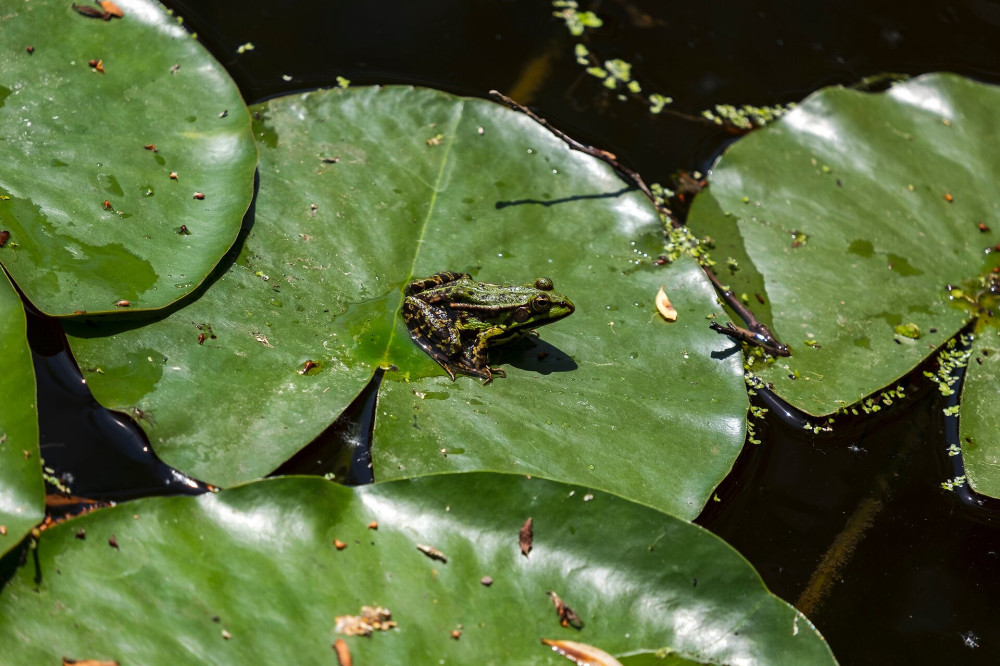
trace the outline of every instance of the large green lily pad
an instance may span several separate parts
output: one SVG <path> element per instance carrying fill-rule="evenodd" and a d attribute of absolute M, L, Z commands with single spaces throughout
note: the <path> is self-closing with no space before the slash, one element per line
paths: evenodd
<path fill-rule="evenodd" d="M 776 334 L 794 350 L 794 355 L 754 370 L 784 398 L 810 414 L 827 414 L 890 386 L 938 349 L 975 315 L 965 298 L 977 292 L 974 282 L 997 265 L 994 247 L 1000 239 L 1000 204 L 995 195 L 1000 168 L 995 143 L 1000 89 L 949 74 L 923 76 L 875 95 L 834 88 L 819 91 L 782 120 L 737 142 L 712 169 L 710 190 L 698 198 L 690 218 L 693 229 L 741 239 L 743 247 L 726 250 L 749 257 L 749 269 L 731 277 L 735 290 L 755 291 L 754 275 L 761 274 Z M 974 487 L 992 493 L 1000 491 L 1000 439 L 989 425 L 976 425 L 969 470 Z M 991 385 L 990 364 L 969 366 L 970 394 L 977 423 L 997 412 L 996 391 L 977 388 Z M 987 327 L 989 334 L 976 336 L 995 346 L 995 328 Z"/>
<path fill-rule="evenodd" d="M 738 355 L 712 357 L 729 345 L 707 329 L 705 316 L 719 310 L 710 286 L 692 261 L 660 269 L 650 259 L 662 246 L 662 226 L 651 206 L 601 162 L 570 149 L 532 121 L 499 105 L 425 90 L 398 87 L 325 91 L 281 98 L 253 107 L 261 149 L 260 186 L 253 225 L 238 261 L 195 302 L 162 320 L 143 327 L 69 326 L 70 341 L 96 397 L 111 408 L 139 407 L 155 416 L 154 425 L 144 424 L 157 451 L 166 461 L 200 478 L 224 486 L 268 473 L 323 430 L 360 390 L 376 367 L 395 365 L 384 381 L 376 428 L 375 475 L 378 480 L 445 470 L 492 469 L 527 472 L 618 492 L 687 517 L 696 516 L 714 487 L 728 471 L 743 442 L 746 404 Z M 467 376 L 452 384 L 437 365 L 412 343 L 399 313 L 405 283 L 440 270 L 467 271 L 485 282 L 529 283 L 545 275 L 577 304 L 577 313 L 540 331 L 540 340 L 503 357 L 508 376 L 487 386 Z M 663 322 L 653 307 L 654 295 L 664 283 L 681 314 L 674 325 Z M 299 374 L 309 359 L 320 364 L 315 372 Z"/>
<path fill-rule="evenodd" d="M 5 48 L 0 55 L 0 124 L 6 129 L 0 145 L 0 161 L 7 166 L 0 175 L 0 228 L 11 231 L 11 242 L 0 253 L 0 261 L 32 302 L 45 312 L 58 315 L 116 310 L 116 303 L 127 300 L 131 309 L 157 309 L 177 300 L 199 285 L 234 241 L 251 198 L 256 157 L 247 111 L 236 87 L 223 68 L 159 4 L 145 0 L 121 0 L 124 18 L 105 21 L 83 17 L 63 1 L 35 0 L 6 5 L 0 19 Z M 184 224 L 191 235 L 177 233 Z M 88 64 L 92 59 L 104 72 Z"/>
<path fill-rule="evenodd" d="M 960 425 L 962 454 L 967 477 L 976 491 L 1000 499 L 1000 426 L 1000 411 L 997 404 L 997 389 L 1000 384 L 1000 330 L 993 326 L 984 328 L 976 334 L 961 395 Z"/>
<path fill-rule="evenodd" d="M 261 663 L 331 664 L 336 660 L 330 646 L 337 637 L 347 641 L 355 663 L 569 664 L 540 643 L 541 638 L 583 641 L 619 656 L 667 650 L 698 663 L 834 664 L 829 648 L 806 618 L 767 591 L 757 574 L 735 550 L 704 529 L 618 497 L 552 482 L 510 475 L 470 474 L 424 478 L 349 489 L 315 478 L 279 478 L 196 498 L 153 498 L 91 513 L 44 532 L 39 545 L 40 584 L 33 566 L 23 567 L 5 589 L 0 621 L 19 647 L 5 656 L 10 664 L 48 663 L 61 656 L 149 664 L 194 660 L 201 664 Z M 338 616 L 357 615 L 365 604 L 386 607 L 399 627 L 369 636 L 346 636 L 334 630 Z M 584 622 L 581 630 L 563 627 L 546 592 L 555 591 Z M 533 521 L 533 547 L 526 558 L 519 547 L 519 529 L 529 516 Z M 418 544 L 437 549 L 446 562 L 420 553 Z"/>
<path fill-rule="evenodd" d="M 0 373 L 0 395 L 3 399 L 0 415 L 0 527 L 0 555 L 11 549 L 42 519 L 44 510 L 44 490 L 39 459 L 39 437 L 33 364 L 26 337 L 26 320 L 20 299 L 5 275 L 0 270 L 0 356 L 3 360 L 3 369 Z"/>

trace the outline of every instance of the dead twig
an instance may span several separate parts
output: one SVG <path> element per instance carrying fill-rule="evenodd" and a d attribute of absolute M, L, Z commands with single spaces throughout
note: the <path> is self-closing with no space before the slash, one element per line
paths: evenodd
<path fill-rule="evenodd" d="M 630 183 L 646 196 L 661 216 L 668 221 L 673 228 L 683 228 L 683 224 L 671 210 L 655 197 L 651 189 L 645 182 L 639 173 L 620 163 L 613 153 L 581 143 L 550 124 L 547 120 L 498 91 L 490 90 L 490 96 L 510 108 L 527 116 L 546 129 L 572 149 L 592 156 L 606 163 L 618 173 L 623 179 Z M 748 328 L 744 329 L 730 324 L 725 327 L 713 323 L 711 327 L 718 332 L 762 348 L 772 354 L 780 356 L 789 356 L 790 352 L 787 346 L 778 341 L 765 324 L 759 321 L 731 290 L 725 288 L 710 267 L 700 263 L 702 269 L 721 297 L 731 309 L 739 315 Z"/>

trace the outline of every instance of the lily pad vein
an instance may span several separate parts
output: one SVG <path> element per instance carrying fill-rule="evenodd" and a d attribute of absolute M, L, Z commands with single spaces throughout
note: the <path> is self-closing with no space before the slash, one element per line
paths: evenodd
<path fill-rule="evenodd" d="M 464 103 L 457 106 L 457 112 L 449 126 L 444 144 L 444 150 L 436 178 L 431 190 L 428 209 L 420 228 L 420 233 L 414 245 L 413 259 L 404 284 L 408 284 L 413 278 L 420 252 L 425 239 L 426 232 L 435 209 L 437 198 L 446 169 L 454 141 L 457 135 L 456 130 L 464 114 L 465 105 Z M 400 290 L 398 303 L 395 309 L 389 336 L 379 365 L 387 365 L 389 353 L 394 340 L 398 319 L 404 296 L 402 290 Z"/>

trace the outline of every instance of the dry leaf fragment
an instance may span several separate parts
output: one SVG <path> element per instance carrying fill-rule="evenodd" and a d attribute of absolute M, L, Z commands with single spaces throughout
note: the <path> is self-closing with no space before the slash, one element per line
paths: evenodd
<path fill-rule="evenodd" d="M 578 630 L 582 629 L 584 624 L 580 618 L 572 608 L 565 604 L 556 592 L 552 591 L 546 592 L 551 598 L 559 617 L 560 623 L 563 627 L 571 626 Z"/>
<path fill-rule="evenodd" d="M 655 302 L 657 309 L 663 318 L 668 321 L 676 321 L 678 315 L 677 311 L 671 303 L 665 292 L 665 287 L 662 285 L 655 298 Z"/>
<path fill-rule="evenodd" d="M 74 3 L 71 7 L 80 14 L 90 18 L 96 18 L 105 20 L 109 20 L 113 17 L 110 13 L 98 9 L 89 5 L 78 5 Z"/>
<path fill-rule="evenodd" d="M 338 639 L 334 642 L 333 647 L 337 655 L 339 666 L 352 666 L 352 660 L 347 643 L 342 639 Z"/>
<path fill-rule="evenodd" d="M 522 554 L 527 558 L 533 546 L 533 520 L 529 516 L 520 529 L 519 536 L 519 543 Z"/>
<path fill-rule="evenodd" d="M 447 563 L 447 557 L 439 550 L 430 546 L 422 544 L 417 544 L 416 547 L 419 551 L 423 553 L 428 557 L 432 559 Z"/>
<path fill-rule="evenodd" d="M 574 641 L 541 639 L 542 643 L 551 647 L 554 651 L 581 666 L 622 666 L 621 662 L 602 650 L 590 645 Z"/>
<path fill-rule="evenodd" d="M 363 606 L 360 616 L 345 615 L 335 617 L 335 631 L 347 635 L 360 635 L 369 636 L 374 631 L 387 631 L 398 626 L 396 622 L 391 620 L 391 610 L 378 606 Z"/>
<path fill-rule="evenodd" d="M 98 3 L 105 12 L 116 18 L 123 18 L 124 14 L 123 10 L 116 5 L 112 0 L 100 0 Z"/>

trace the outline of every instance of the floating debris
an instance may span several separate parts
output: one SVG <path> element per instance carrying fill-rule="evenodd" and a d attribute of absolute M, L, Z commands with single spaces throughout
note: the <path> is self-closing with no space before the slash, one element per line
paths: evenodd
<path fill-rule="evenodd" d="M 447 563 L 447 558 L 441 551 L 428 545 L 421 544 L 417 544 L 416 548 L 421 552 L 431 559 L 438 560 L 444 563 Z"/>
<path fill-rule="evenodd" d="M 658 311 L 665 320 L 671 322 L 676 321 L 678 314 L 665 292 L 665 286 L 662 285 L 656 296 L 655 303 Z"/>
<path fill-rule="evenodd" d="M 533 521 L 530 516 L 524 523 L 520 529 L 519 534 L 519 544 L 522 554 L 527 558 L 533 547 Z"/>
<path fill-rule="evenodd" d="M 339 666 L 352 666 L 352 660 L 347 643 L 342 639 L 338 639 L 333 643 L 333 648 L 337 655 Z"/>
<path fill-rule="evenodd" d="M 398 626 L 396 622 L 391 620 L 391 610 L 378 606 L 362 606 L 361 614 L 356 616 L 352 615 L 337 616 L 335 620 L 335 631 L 347 635 L 358 635 L 369 636 L 375 631 L 387 631 Z"/>
<path fill-rule="evenodd" d="M 622 666 L 621 662 L 603 650 L 587 644 L 573 641 L 541 639 L 542 643 L 552 648 L 555 652 L 581 666 Z"/>
<path fill-rule="evenodd" d="M 560 622 L 563 627 L 571 626 L 579 631 L 585 624 L 572 608 L 565 604 L 556 592 L 552 591 L 546 592 L 550 597 L 556 609 Z"/>

